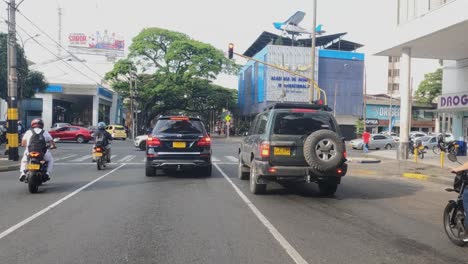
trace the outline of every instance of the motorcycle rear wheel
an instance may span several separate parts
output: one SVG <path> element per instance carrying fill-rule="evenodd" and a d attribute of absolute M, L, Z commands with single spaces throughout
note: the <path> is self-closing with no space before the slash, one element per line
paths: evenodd
<path fill-rule="evenodd" d="M 40 179 L 39 180 L 39 175 L 37 175 L 37 172 L 28 172 L 28 186 L 29 192 L 33 194 L 38 192 L 39 183 Z"/>
<path fill-rule="evenodd" d="M 444 229 L 450 241 L 456 245 L 460 246 L 464 246 L 466 244 L 461 236 L 465 231 L 463 223 L 464 217 L 464 212 L 459 210 L 457 204 L 454 202 L 449 202 L 445 208 L 444 213 L 443 219 L 444 223 Z"/>
<path fill-rule="evenodd" d="M 97 168 L 98 170 L 102 170 L 102 164 L 103 166 L 102 162 L 102 158 L 98 158 L 100 159 L 97 159 L 96 164 L 97 162 Z"/>

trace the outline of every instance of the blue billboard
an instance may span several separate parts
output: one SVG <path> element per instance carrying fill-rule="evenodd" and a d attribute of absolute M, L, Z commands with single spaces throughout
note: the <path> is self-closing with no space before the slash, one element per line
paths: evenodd
<path fill-rule="evenodd" d="M 372 119 L 385 120 L 389 120 L 390 116 L 390 112 L 395 121 L 401 120 L 400 119 L 400 106 L 398 105 L 394 105 L 390 107 L 389 105 L 367 105 L 366 108 L 366 118 Z"/>

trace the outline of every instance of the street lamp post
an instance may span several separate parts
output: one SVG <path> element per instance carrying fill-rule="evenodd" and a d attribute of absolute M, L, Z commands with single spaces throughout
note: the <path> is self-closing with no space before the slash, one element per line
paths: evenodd
<path fill-rule="evenodd" d="M 314 87 L 315 79 L 315 70 L 316 50 L 316 27 L 317 7 L 317 0 L 313 0 L 313 24 L 311 40 L 311 84 L 309 88 L 309 102 L 312 103 L 315 99 L 315 91 Z"/>

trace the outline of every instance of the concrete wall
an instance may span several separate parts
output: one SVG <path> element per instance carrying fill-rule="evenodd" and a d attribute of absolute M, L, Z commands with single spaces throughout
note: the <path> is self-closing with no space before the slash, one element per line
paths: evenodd
<path fill-rule="evenodd" d="M 42 118 L 44 123 L 44 127 L 47 129 L 51 127 L 52 127 L 53 109 L 53 95 L 51 94 L 45 94 L 39 93 L 34 96 L 37 98 L 42 98 L 42 103 L 43 107 L 42 112 Z"/>

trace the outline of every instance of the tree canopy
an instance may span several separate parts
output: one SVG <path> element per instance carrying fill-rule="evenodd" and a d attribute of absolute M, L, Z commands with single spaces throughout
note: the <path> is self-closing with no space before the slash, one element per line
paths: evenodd
<path fill-rule="evenodd" d="M 45 81 L 45 79 L 42 73 L 35 71 L 29 71 L 28 63 L 25 56 L 24 51 L 20 45 L 17 45 L 17 61 L 18 83 L 18 99 L 28 98 L 32 97 L 36 91 L 43 91 L 48 85 Z M 8 93 L 8 78 L 7 74 L 8 70 L 7 63 L 7 34 L 3 33 L 0 33 L 0 98 L 7 99 Z"/>
<path fill-rule="evenodd" d="M 133 40 L 128 57 L 117 62 L 112 70 L 106 74 L 106 79 L 111 81 L 113 88 L 124 97 L 130 96 L 130 80 L 136 81 L 135 96 L 140 105 L 146 124 L 159 114 L 167 114 L 182 111 L 198 114 L 204 114 L 209 110 L 220 111 L 227 106 L 234 107 L 236 103 L 237 91 L 219 86 L 212 83 L 220 73 L 232 74 L 238 72 L 238 66 L 232 61 L 226 58 L 221 50 L 216 49 L 212 45 L 195 40 L 182 33 L 159 28 L 148 28 L 141 31 Z"/>
<path fill-rule="evenodd" d="M 433 103 L 436 98 L 441 94 L 442 90 L 442 77 L 443 73 L 442 69 L 438 69 L 432 73 L 425 74 L 425 78 L 420 84 L 416 92 L 416 97 L 418 102 L 423 103 Z"/>

